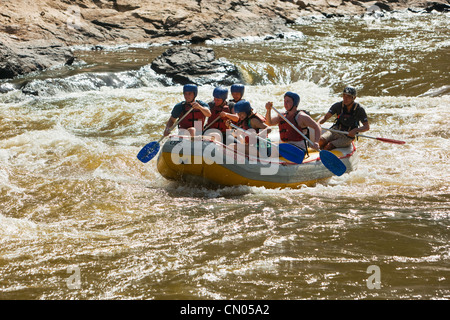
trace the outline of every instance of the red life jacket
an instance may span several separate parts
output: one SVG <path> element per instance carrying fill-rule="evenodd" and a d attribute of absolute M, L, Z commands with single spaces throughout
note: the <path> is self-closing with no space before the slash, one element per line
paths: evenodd
<path fill-rule="evenodd" d="M 208 125 L 214 121 L 217 117 L 220 117 L 220 113 L 223 111 L 229 113 L 230 113 L 230 109 L 228 105 L 219 106 L 215 106 L 213 101 L 212 103 L 213 105 L 210 104 L 211 115 L 208 119 L 206 126 L 210 129 L 217 129 L 221 131 L 222 132 L 224 132 L 228 129 L 225 123 L 225 119 L 220 119 L 215 122 L 215 123 L 208 127 Z"/>
<path fill-rule="evenodd" d="M 186 116 L 183 120 L 179 122 L 178 127 L 182 129 L 187 129 L 191 127 L 194 127 L 194 122 L 197 121 L 201 121 L 201 126 L 203 127 L 206 118 L 200 110 L 194 109 L 190 112 L 190 114 Z M 180 113 L 180 118 L 183 116 L 190 110 L 191 106 L 190 104 L 183 103 L 183 110 L 181 114 Z"/>
<path fill-rule="evenodd" d="M 289 123 L 288 123 L 283 119 L 281 119 L 279 123 L 279 127 L 280 139 L 283 141 L 300 141 L 304 140 L 303 136 L 299 134 L 296 130 L 293 129 Z M 286 111 L 284 114 L 287 120 L 288 120 L 297 128 L 302 132 L 303 132 L 308 129 L 306 128 L 301 128 L 298 124 L 296 120 L 296 116 L 301 111 L 299 110 L 295 112 L 295 113 L 288 116 Z"/>

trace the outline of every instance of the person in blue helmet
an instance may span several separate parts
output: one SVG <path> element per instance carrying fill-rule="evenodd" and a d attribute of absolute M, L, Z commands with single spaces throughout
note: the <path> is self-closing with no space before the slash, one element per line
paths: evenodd
<path fill-rule="evenodd" d="M 350 86 L 344 87 L 343 96 L 343 100 L 332 105 L 326 114 L 317 121 L 320 126 L 334 115 L 336 115 L 336 119 L 331 128 L 336 130 L 349 132 L 348 134 L 338 133 L 329 131 L 325 131 L 322 135 L 319 142 L 320 148 L 323 150 L 331 150 L 336 148 L 350 146 L 357 133 L 368 131 L 370 127 L 367 115 L 364 108 L 359 103 L 355 102 L 357 92 L 355 88 Z M 361 122 L 362 126 L 358 126 Z"/>
<path fill-rule="evenodd" d="M 211 112 L 209 106 L 204 102 L 200 100 L 196 100 L 198 92 L 198 87 L 194 84 L 187 84 L 183 86 L 183 94 L 185 100 L 175 105 L 172 110 L 171 115 L 166 125 L 164 132 L 164 136 L 169 135 L 170 129 L 178 119 L 184 116 L 191 108 L 193 109 L 183 120 L 178 123 L 178 129 L 187 129 L 192 136 L 202 134 L 202 129 L 205 122 L 206 117 L 211 117 Z M 196 121 L 200 121 L 202 123 L 199 126 L 201 132 L 196 132 L 194 125 Z"/>
<path fill-rule="evenodd" d="M 237 126 L 248 132 L 252 132 L 256 135 L 260 136 L 264 139 L 268 140 L 267 135 L 271 132 L 271 128 L 265 123 L 265 118 L 258 113 L 254 112 L 249 101 L 241 100 L 234 105 L 234 110 L 237 114 L 239 118 Z M 255 147 L 259 152 L 262 146 L 270 149 L 270 144 L 268 145 L 260 140 L 256 138 L 256 143 L 250 145 L 250 136 L 246 136 L 243 141 L 246 145 L 246 152 L 248 155 L 250 147 Z M 270 155 L 270 151 L 268 151 L 264 154 Z"/>
<path fill-rule="evenodd" d="M 231 120 L 237 121 L 237 115 L 231 112 L 231 110 L 227 102 L 228 93 L 228 89 L 220 86 L 215 88 L 213 92 L 213 96 L 214 100 L 208 103 L 209 107 L 211 111 L 211 116 L 209 117 L 204 130 L 211 129 L 216 129 L 220 131 L 224 134 L 228 128 L 226 121 Z"/>
<path fill-rule="evenodd" d="M 237 115 L 234 110 L 234 107 L 237 102 L 245 100 L 243 98 L 243 97 L 245 90 L 245 86 L 241 84 L 233 84 L 230 89 L 231 94 L 233 98 L 227 102 L 228 107 L 229 111 L 222 113 L 222 117 L 230 120 L 234 122 L 235 123 L 239 121 L 239 117 Z"/>
<path fill-rule="evenodd" d="M 249 101 L 242 100 L 234 105 L 234 110 L 237 114 L 239 119 L 236 125 L 245 130 L 254 129 L 256 133 L 261 134 L 264 132 L 270 133 L 271 130 L 265 122 L 267 120 L 263 116 L 258 113 L 254 112 Z"/>
<path fill-rule="evenodd" d="M 300 96 L 296 93 L 289 91 L 284 94 L 284 106 L 285 110 L 284 117 L 306 136 L 309 137 L 309 128 L 313 129 L 315 134 L 313 139 L 309 138 L 314 143 L 311 147 L 317 150 L 320 148 L 318 143 L 321 130 L 318 124 L 303 110 L 298 109 L 300 102 Z M 288 122 L 278 115 L 274 117 L 272 117 L 271 113 L 273 102 L 266 102 L 266 123 L 271 126 L 274 125 L 278 125 L 280 137 L 280 142 L 292 144 L 306 151 L 308 146 L 306 141 L 303 136 L 296 131 Z"/>
<path fill-rule="evenodd" d="M 243 99 L 243 98 L 245 90 L 245 86 L 242 84 L 234 84 L 230 87 L 230 91 L 233 98 L 228 103 L 229 107 L 230 105 L 231 110 L 233 110 L 235 104 L 240 101 L 245 99 Z"/>

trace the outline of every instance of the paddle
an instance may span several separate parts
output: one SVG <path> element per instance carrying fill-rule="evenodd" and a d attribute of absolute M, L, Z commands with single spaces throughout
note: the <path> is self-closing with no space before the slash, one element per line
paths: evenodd
<path fill-rule="evenodd" d="M 257 138 L 278 147 L 279 153 L 281 156 L 289 161 L 299 164 L 303 163 L 304 156 L 305 154 L 303 150 L 293 145 L 289 144 L 282 144 L 276 145 L 270 141 L 261 137 L 260 138 L 257 134 Z M 243 129 L 231 123 L 230 122 L 230 126 L 245 133 L 249 135 L 250 133 Z"/>
<path fill-rule="evenodd" d="M 149 143 L 143 147 L 137 155 L 137 157 L 141 162 L 146 163 L 150 161 L 152 159 L 158 154 L 160 148 L 160 144 L 159 143 L 167 136 L 162 136 L 158 141 L 154 141 Z M 191 109 L 175 122 L 169 130 L 169 134 L 193 109 L 191 106 Z"/>
<path fill-rule="evenodd" d="M 203 133 L 204 132 L 208 129 L 216 122 L 221 118 L 220 115 L 218 116 L 208 125 L 203 129 Z"/>
<path fill-rule="evenodd" d="M 325 167 L 335 175 L 340 176 L 345 173 L 347 169 L 344 163 L 335 155 L 331 151 L 326 150 L 319 151 L 320 158 Z M 282 114 L 276 109 L 272 105 L 272 109 L 277 112 L 280 117 L 282 118 L 294 129 L 306 140 L 313 146 L 315 144 L 305 135 L 296 127 Z"/>
<path fill-rule="evenodd" d="M 358 133 L 356 136 L 361 137 L 375 139 L 384 142 L 395 144 L 404 144 L 407 142 L 403 141 L 385 138 L 375 137 L 364 135 Z M 341 131 L 329 128 L 321 127 L 322 129 L 338 133 L 347 134 L 350 132 L 345 131 Z"/>

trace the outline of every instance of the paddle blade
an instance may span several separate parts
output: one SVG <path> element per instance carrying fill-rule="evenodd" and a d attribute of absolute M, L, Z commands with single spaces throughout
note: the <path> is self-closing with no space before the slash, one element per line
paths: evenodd
<path fill-rule="evenodd" d="M 137 157 L 141 162 L 146 163 L 156 156 L 157 153 L 159 152 L 160 146 L 158 142 L 151 142 L 142 148 L 138 154 Z"/>
<path fill-rule="evenodd" d="M 383 138 L 376 138 L 377 140 L 389 143 L 398 144 L 404 144 L 407 142 L 398 140 Z"/>
<path fill-rule="evenodd" d="M 320 150 L 320 158 L 325 167 L 329 170 L 334 174 L 338 176 L 340 176 L 344 174 L 347 168 L 346 167 L 344 163 L 335 155 L 331 152 L 326 150 L 322 150 L 321 152 Z"/>
<path fill-rule="evenodd" d="M 305 152 L 301 149 L 295 146 L 290 144 L 285 143 L 283 144 L 279 144 L 279 154 L 284 158 L 289 161 L 299 164 L 300 164 L 304 161 Z"/>

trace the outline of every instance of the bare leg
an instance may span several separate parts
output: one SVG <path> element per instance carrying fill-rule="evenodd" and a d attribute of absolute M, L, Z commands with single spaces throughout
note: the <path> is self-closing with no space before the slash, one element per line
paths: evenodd
<path fill-rule="evenodd" d="M 324 148 L 320 148 L 323 150 L 329 150 L 327 151 L 332 150 L 336 148 L 331 142 L 327 144 L 326 144 Z"/>
<path fill-rule="evenodd" d="M 322 151 L 324 148 L 328 143 L 325 139 L 321 137 L 319 141 L 319 146 Z"/>

